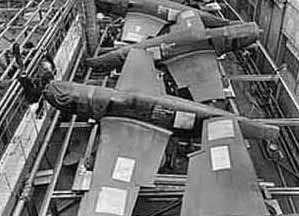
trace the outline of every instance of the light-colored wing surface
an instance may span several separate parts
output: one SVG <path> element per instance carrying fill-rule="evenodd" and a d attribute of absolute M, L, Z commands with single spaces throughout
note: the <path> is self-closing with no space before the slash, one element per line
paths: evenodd
<path fill-rule="evenodd" d="M 204 216 L 213 215 L 235 215 L 260 216 L 269 215 L 264 204 L 263 198 L 257 183 L 257 179 L 252 162 L 246 148 L 240 129 L 236 120 L 222 117 L 223 118 L 214 118 L 204 121 L 203 125 L 202 140 L 203 149 L 202 151 L 191 154 L 189 163 L 185 194 L 184 195 L 181 216 L 195 216 L 200 215 Z"/>
<path fill-rule="evenodd" d="M 180 13 L 177 18 L 176 23 L 171 26 L 170 27 L 170 31 L 173 32 L 179 32 L 192 27 L 193 28 L 197 28 L 199 31 L 200 32 L 204 33 L 205 29 L 205 27 L 199 14 L 199 13 L 194 10 L 187 10 Z"/>
<path fill-rule="evenodd" d="M 144 50 L 140 49 L 131 49 L 127 57 L 116 86 L 116 89 L 129 92 L 138 92 L 153 96 L 160 96 L 165 94 L 165 90 L 163 87 L 163 81 L 162 77 L 155 67 L 153 58 L 152 54 Z"/>
<path fill-rule="evenodd" d="M 142 13 L 134 12 L 128 12 L 125 19 L 124 29 L 123 27 L 122 41 L 131 42 L 140 42 L 150 37 L 155 37 L 161 30 L 167 22 L 163 20 L 153 16 Z"/>
<path fill-rule="evenodd" d="M 98 148 L 89 192 L 87 192 L 81 202 L 78 216 L 130 216 L 134 208 L 140 186 L 148 186 L 153 185 L 155 176 L 157 172 L 163 155 L 170 136 L 171 132 L 142 122 L 125 118 L 107 117 L 101 121 L 101 142 Z"/>
<path fill-rule="evenodd" d="M 224 98 L 223 88 L 222 84 L 220 70 L 216 58 L 216 54 L 212 51 L 198 51 L 178 56 L 165 62 L 165 64 L 169 70 L 176 83 L 179 88 L 188 87 L 189 90 L 194 100 L 194 101 L 201 102 L 216 99 L 220 99 Z"/>

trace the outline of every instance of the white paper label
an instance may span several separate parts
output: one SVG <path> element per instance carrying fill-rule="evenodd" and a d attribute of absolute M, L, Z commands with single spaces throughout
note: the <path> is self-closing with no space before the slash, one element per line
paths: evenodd
<path fill-rule="evenodd" d="M 213 10 L 221 10 L 221 6 L 216 2 L 211 3 L 207 4 L 206 3 L 206 7 L 211 8 Z"/>
<path fill-rule="evenodd" d="M 185 129 L 193 129 L 194 124 L 195 122 L 196 114 L 194 113 L 185 112 L 177 111 L 176 114 L 174 124 L 174 128 Z"/>
<path fill-rule="evenodd" d="M 178 15 L 180 12 L 181 11 L 177 10 L 163 6 L 164 5 L 159 5 L 158 8 L 158 14 L 167 14 L 167 20 L 170 21 L 176 21 L 176 19 Z"/>
<path fill-rule="evenodd" d="M 235 137 L 233 124 L 232 120 L 227 119 L 225 120 L 220 120 L 208 123 L 208 140 L 213 140 L 225 138 L 232 137 Z"/>
<path fill-rule="evenodd" d="M 185 11 L 181 13 L 182 20 L 183 19 L 185 19 L 195 16 L 194 11 L 190 10 L 186 11 Z"/>
<path fill-rule="evenodd" d="M 187 27 L 190 28 L 192 26 L 192 22 L 189 20 L 187 20 L 186 23 L 187 23 Z"/>
<path fill-rule="evenodd" d="M 116 215 L 120 215 L 120 216 L 124 215 L 125 211 L 127 195 L 127 190 L 109 187 L 102 187 L 98 197 L 98 200 L 96 204 L 95 212 L 100 213 L 111 214 Z"/>
<path fill-rule="evenodd" d="M 132 175 L 134 170 L 135 164 L 135 160 L 133 159 L 121 157 L 118 157 L 116 162 L 112 177 L 113 179 L 128 182 L 132 181 L 131 180 Z"/>
<path fill-rule="evenodd" d="M 137 33 L 133 32 L 130 32 L 126 35 L 128 36 L 123 39 L 127 41 L 137 42 L 141 42 L 145 37 L 144 35 L 141 35 Z"/>
<path fill-rule="evenodd" d="M 140 32 L 141 28 L 141 26 L 135 26 L 135 32 Z"/>
<path fill-rule="evenodd" d="M 176 21 L 177 15 L 178 15 L 180 11 L 172 9 L 169 9 L 168 14 L 167 20 L 170 21 Z"/>
<path fill-rule="evenodd" d="M 228 146 L 220 146 L 216 147 L 212 147 L 210 150 L 212 166 L 212 170 L 215 171 L 226 169 L 230 169 L 231 167 L 230 157 L 229 152 Z"/>
<path fill-rule="evenodd" d="M 156 46 L 157 47 L 150 47 L 145 50 L 149 52 L 153 55 L 154 60 L 161 60 L 162 56 L 161 57 L 161 52 L 160 47 Z"/>

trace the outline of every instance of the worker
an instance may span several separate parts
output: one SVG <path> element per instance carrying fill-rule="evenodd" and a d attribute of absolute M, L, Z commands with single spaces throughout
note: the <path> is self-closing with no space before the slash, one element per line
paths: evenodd
<path fill-rule="evenodd" d="M 13 55 L 15 58 L 18 68 L 20 68 L 22 71 L 23 67 L 23 59 L 20 51 L 20 47 L 18 43 L 15 42 L 13 45 L 12 50 Z"/>
<path fill-rule="evenodd" d="M 42 92 L 45 88 L 54 78 L 56 71 L 55 65 L 53 60 L 50 55 L 46 54 L 45 54 L 41 61 L 41 62 L 35 77 L 29 77 L 26 73 L 22 72 L 18 78 L 18 80 L 24 89 L 25 97 L 27 101 L 31 104 L 36 103 L 38 103 L 38 107 L 36 110 L 36 114 L 39 115 L 43 107 L 43 99 L 40 100 L 41 96 L 42 96 Z"/>
<path fill-rule="evenodd" d="M 24 90 L 25 97 L 26 99 L 30 104 L 38 102 L 39 99 L 41 95 L 41 92 L 39 86 L 38 80 L 30 77 L 25 73 L 23 72 L 17 78 Z"/>
<path fill-rule="evenodd" d="M 45 54 L 41 62 L 41 67 L 38 68 L 37 77 L 39 80 L 42 88 L 43 90 L 45 86 L 50 83 L 50 81 L 54 79 L 54 77 L 56 74 L 56 68 L 54 62 L 52 58 L 49 54 Z"/>

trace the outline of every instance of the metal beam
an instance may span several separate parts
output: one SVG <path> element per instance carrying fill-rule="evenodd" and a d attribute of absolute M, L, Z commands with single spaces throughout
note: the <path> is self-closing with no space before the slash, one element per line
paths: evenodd
<path fill-rule="evenodd" d="M 80 198 L 84 195 L 81 193 L 77 193 L 70 190 L 61 190 L 57 191 L 53 191 L 51 198 L 56 199 L 75 199 Z"/>
<path fill-rule="evenodd" d="M 298 196 L 299 194 L 299 187 L 276 187 L 274 188 L 267 188 L 267 193 L 268 191 L 271 195 L 286 196 Z"/>
<path fill-rule="evenodd" d="M 185 190 L 185 186 L 181 185 L 182 186 L 164 185 L 156 185 L 156 187 L 147 188 L 145 187 L 141 187 L 139 194 L 140 197 L 148 197 L 146 198 L 153 197 L 157 197 L 161 198 L 163 197 L 167 198 L 172 197 L 179 197 L 184 195 Z M 298 196 L 299 194 L 299 188 L 297 187 L 268 187 L 270 188 L 266 188 L 268 193 L 272 195 L 281 196 Z M 79 192 L 75 192 L 71 190 L 59 190 L 57 191 L 53 191 L 52 196 L 51 198 L 56 199 L 75 199 L 83 197 L 83 193 Z"/>
<path fill-rule="evenodd" d="M 51 182 L 51 179 L 53 175 L 53 169 L 48 169 L 50 170 L 44 170 L 37 172 L 34 180 L 34 186 L 36 186 L 48 184 Z"/>
<path fill-rule="evenodd" d="M 275 81 L 275 82 L 279 81 L 280 77 L 280 75 L 232 75 L 227 77 L 229 80 L 236 81 L 267 81 Z"/>
<path fill-rule="evenodd" d="M 11 13 L 20 11 L 22 9 L 20 8 L 0 8 L 0 13 L 11 12 Z M 33 7 L 28 7 L 30 8 L 26 8 L 25 7 L 24 12 L 33 12 L 37 10 L 37 9 L 45 11 L 45 10 L 49 10 L 48 9 L 47 7 L 39 7 L 41 8 Z M 56 8 L 58 9 L 57 6 Z"/>
<path fill-rule="evenodd" d="M 75 122 L 74 124 L 74 128 L 88 128 L 93 126 L 94 125 L 93 123 L 85 122 Z M 71 126 L 71 123 L 69 122 L 62 122 L 59 127 L 62 128 L 67 128 Z"/>
<path fill-rule="evenodd" d="M 281 118 L 277 119 L 253 119 L 253 121 L 265 124 L 268 124 L 280 126 L 299 126 L 299 118 Z"/>

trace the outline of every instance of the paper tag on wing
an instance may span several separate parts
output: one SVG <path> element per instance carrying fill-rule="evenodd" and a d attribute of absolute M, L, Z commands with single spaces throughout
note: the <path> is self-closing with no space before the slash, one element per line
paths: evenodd
<path fill-rule="evenodd" d="M 160 47 L 158 46 L 154 46 L 156 47 L 150 47 L 145 50 L 149 52 L 153 55 L 154 60 L 161 60 L 162 57 Z"/>
<path fill-rule="evenodd" d="M 135 32 L 140 32 L 141 28 L 142 30 L 141 26 L 137 26 L 139 25 L 135 26 Z"/>
<path fill-rule="evenodd" d="M 145 40 L 145 36 L 134 32 L 129 32 L 125 38 L 123 40 L 127 41 L 136 42 L 141 42 L 144 38 Z"/>
<path fill-rule="evenodd" d="M 131 180 L 135 165 L 135 160 L 133 159 L 121 157 L 118 157 L 116 162 L 114 170 L 112 176 L 113 179 L 128 182 L 132 181 Z"/>
<path fill-rule="evenodd" d="M 211 122 L 208 123 L 208 139 L 209 141 L 213 140 L 226 138 L 233 137 L 235 136 L 234 131 L 233 121 L 228 119 L 224 120 L 220 120 Z"/>
<path fill-rule="evenodd" d="M 188 28 L 190 28 L 192 25 L 192 21 L 188 20 L 186 22 Z"/>
<path fill-rule="evenodd" d="M 176 21 L 178 15 L 180 11 L 172 9 L 169 9 L 168 12 L 167 20 L 170 21 Z"/>
<path fill-rule="evenodd" d="M 116 215 L 122 216 L 125 212 L 127 195 L 127 190 L 109 187 L 102 187 L 98 197 L 98 200 L 96 204 L 95 211 L 95 212 L 100 213 Z"/>
<path fill-rule="evenodd" d="M 214 3 L 209 3 L 205 5 L 207 7 L 212 9 L 213 10 L 221 10 L 221 6 L 216 2 L 212 2 Z"/>
<path fill-rule="evenodd" d="M 229 150 L 228 146 L 217 146 L 219 147 L 214 147 L 210 148 L 211 160 L 212 166 L 212 170 L 215 171 L 226 169 L 230 169 L 231 167 L 231 163 L 230 159 Z"/>
<path fill-rule="evenodd" d="M 193 129 L 196 117 L 196 114 L 194 113 L 185 112 L 177 111 L 175 116 L 174 127 L 174 128 L 185 129 Z"/>
<path fill-rule="evenodd" d="M 167 20 L 170 21 L 176 21 L 177 17 L 180 12 L 181 11 L 177 10 L 163 6 L 164 5 L 158 5 L 157 9 L 157 13 L 160 14 L 167 15 Z"/>
<path fill-rule="evenodd" d="M 181 13 L 181 15 L 182 19 L 186 19 L 192 17 L 196 16 L 195 15 L 194 11 L 190 10 L 186 11 L 185 11 Z"/>

